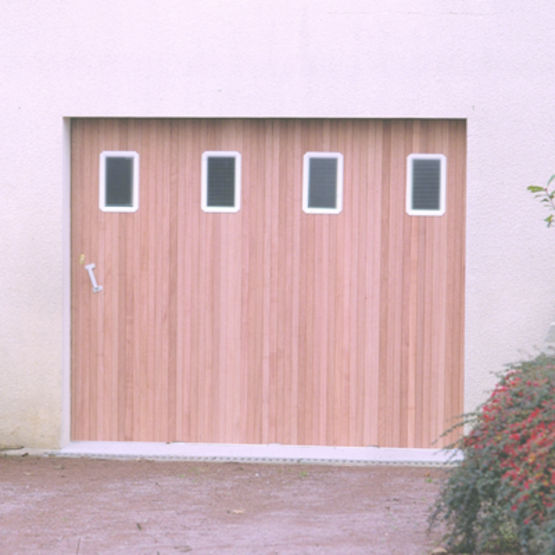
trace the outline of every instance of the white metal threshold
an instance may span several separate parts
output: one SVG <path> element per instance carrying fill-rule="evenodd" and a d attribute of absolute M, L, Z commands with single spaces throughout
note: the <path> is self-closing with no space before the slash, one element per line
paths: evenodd
<path fill-rule="evenodd" d="M 456 450 L 413 448 L 359 447 L 305 446 L 274 444 L 230 444 L 131 442 L 75 441 L 58 450 L 49 452 L 49 455 L 72 457 L 178 460 L 224 462 L 245 462 L 289 464 L 371 465 L 376 464 L 415 465 L 442 465 L 455 464 L 462 460 L 462 454 Z"/>

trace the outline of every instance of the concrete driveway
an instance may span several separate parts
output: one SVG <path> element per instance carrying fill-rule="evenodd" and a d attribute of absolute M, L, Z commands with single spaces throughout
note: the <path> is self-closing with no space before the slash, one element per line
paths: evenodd
<path fill-rule="evenodd" d="M 436 467 L 408 466 L 359 466 L 287 465 L 131 460 L 100 460 L 81 458 L 2 456 L 0 460 L 0 553 L 7 553 L 238 553 L 325 553 L 426 554 L 440 543 L 439 532 L 427 537 L 427 515 L 446 470 Z"/>

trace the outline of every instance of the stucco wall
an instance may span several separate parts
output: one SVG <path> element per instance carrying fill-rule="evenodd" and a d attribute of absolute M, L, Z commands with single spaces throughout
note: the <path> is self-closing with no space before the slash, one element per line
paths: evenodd
<path fill-rule="evenodd" d="M 63 119 L 74 116 L 265 116 L 456 117 L 468 120 L 467 304 L 466 309 L 466 408 L 475 406 L 491 383 L 490 373 L 542 341 L 549 323 L 555 319 L 555 232 L 543 228 L 543 212 L 524 189 L 529 183 L 543 183 L 555 170 L 555 41 L 555 8 L 550 1 L 425 0 L 421 1 L 314 0 L 275 2 L 252 0 L 187 2 L 138 0 L 89 2 L 9 0 L 3 3 L 0 25 L 0 108 L 2 126 L 0 156 L 0 218 L 4 231 L 0 236 L 0 445 L 56 446 L 67 440 L 67 391 L 69 370 L 67 281 L 68 219 L 67 128 Z"/>

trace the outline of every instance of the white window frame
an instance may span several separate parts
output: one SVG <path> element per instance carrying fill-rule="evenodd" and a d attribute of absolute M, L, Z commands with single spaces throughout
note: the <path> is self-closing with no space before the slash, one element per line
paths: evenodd
<path fill-rule="evenodd" d="M 430 154 L 412 153 L 407 158 L 407 170 L 406 193 L 406 211 L 408 215 L 417 216 L 441 216 L 445 214 L 446 208 L 446 164 L 447 162 L 445 154 Z M 440 188 L 439 209 L 430 210 L 426 209 L 412 209 L 413 191 L 413 160 L 440 160 Z"/>
<path fill-rule="evenodd" d="M 342 211 L 343 205 L 343 155 L 338 152 L 305 152 L 303 159 L 303 212 L 311 214 L 338 214 Z M 310 207 L 308 203 L 309 201 L 309 182 L 310 160 L 313 158 L 335 158 L 337 162 L 336 189 L 336 204 L 335 208 L 324 208 Z"/>
<path fill-rule="evenodd" d="M 137 211 L 139 206 L 139 154 L 134 151 L 102 151 L 100 155 L 99 182 L 99 207 L 102 212 L 121 212 L 128 213 Z M 133 160 L 133 164 L 132 201 L 131 206 L 106 206 L 106 158 L 129 158 Z"/>
<path fill-rule="evenodd" d="M 206 151 L 202 153 L 201 170 L 201 207 L 204 212 L 215 213 L 235 213 L 240 211 L 241 203 L 241 156 L 240 152 L 234 151 Z M 215 157 L 228 158 L 232 157 L 235 158 L 235 173 L 234 177 L 235 183 L 234 206 L 208 206 L 208 159 Z"/>

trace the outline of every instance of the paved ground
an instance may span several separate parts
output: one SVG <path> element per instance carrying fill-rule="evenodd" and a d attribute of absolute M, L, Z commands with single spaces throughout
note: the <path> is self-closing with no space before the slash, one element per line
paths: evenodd
<path fill-rule="evenodd" d="M 147 554 L 186 553 L 315 553 L 426 554 L 439 544 L 439 533 L 426 535 L 428 509 L 435 498 L 444 469 L 431 467 L 369 466 L 365 467 L 202 463 L 166 461 L 134 461 L 0 456 L 0 553 L 128 553 Z"/>

